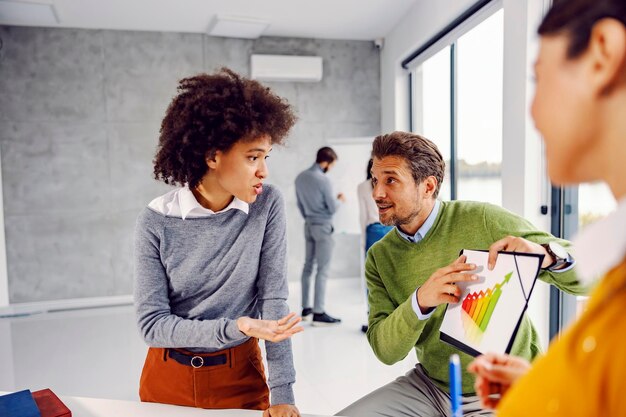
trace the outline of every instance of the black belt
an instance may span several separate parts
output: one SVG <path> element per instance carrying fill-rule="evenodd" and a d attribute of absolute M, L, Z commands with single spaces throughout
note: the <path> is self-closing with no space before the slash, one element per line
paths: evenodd
<path fill-rule="evenodd" d="M 223 354 L 212 356 L 207 356 L 191 355 L 182 353 L 178 351 L 172 349 L 168 349 L 168 356 L 176 361 L 181 364 L 198 368 L 212 366 L 223 365 L 227 363 L 227 355 Z"/>

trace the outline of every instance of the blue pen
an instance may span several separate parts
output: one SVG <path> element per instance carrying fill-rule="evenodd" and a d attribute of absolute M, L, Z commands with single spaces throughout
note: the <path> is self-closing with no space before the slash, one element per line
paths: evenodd
<path fill-rule="evenodd" d="M 462 395 L 461 388 L 461 378 L 460 359 L 457 353 L 450 356 L 449 370 L 450 392 L 452 417 L 462 417 L 461 396 Z"/>

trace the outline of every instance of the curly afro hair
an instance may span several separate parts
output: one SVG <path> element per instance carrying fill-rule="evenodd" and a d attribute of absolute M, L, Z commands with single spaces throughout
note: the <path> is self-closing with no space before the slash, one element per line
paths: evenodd
<path fill-rule="evenodd" d="M 154 161 L 154 178 L 163 181 L 167 184 L 180 185 L 188 184 L 190 188 L 196 188 L 208 170 L 206 159 L 217 151 L 227 152 L 238 140 L 251 141 L 266 135 L 270 137 L 272 144 L 282 144 L 289 131 L 296 121 L 291 105 L 258 82 L 245 78 L 226 68 L 221 68 L 216 74 L 201 74 L 181 80 L 178 87 L 178 93 L 169 106 L 161 125 L 159 143 Z"/>

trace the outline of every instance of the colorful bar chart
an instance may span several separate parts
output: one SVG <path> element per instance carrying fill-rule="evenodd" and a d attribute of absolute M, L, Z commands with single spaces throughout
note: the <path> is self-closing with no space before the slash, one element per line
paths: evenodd
<path fill-rule="evenodd" d="M 502 293 L 502 287 L 508 283 L 513 274 L 512 270 L 510 273 L 506 274 L 502 282 L 498 283 L 492 288 L 470 293 L 463 299 L 462 306 L 462 310 L 464 317 L 463 321 L 465 325 L 467 335 L 472 339 L 476 340 L 486 331 L 493 313 Z"/>

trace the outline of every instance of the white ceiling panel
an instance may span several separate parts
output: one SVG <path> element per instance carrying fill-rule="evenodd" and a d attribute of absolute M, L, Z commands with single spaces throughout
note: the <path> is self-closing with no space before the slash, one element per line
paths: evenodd
<path fill-rule="evenodd" d="M 194 0 L 53 0 L 43 1 L 0 0 L 0 17 L 10 3 L 42 4 L 53 5 L 59 24 L 43 24 L 35 13 L 30 21 L 22 15 L 20 20 L 6 18 L 0 19 L 1 24 L 101 29 L 205 33 L 216 15 L 235 16 L 262 21 L 269 24 L 263 35 L 269 36 L 362 40 L 371 40 L 384 37 L 414 4 L 416 0 Z"/>

